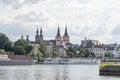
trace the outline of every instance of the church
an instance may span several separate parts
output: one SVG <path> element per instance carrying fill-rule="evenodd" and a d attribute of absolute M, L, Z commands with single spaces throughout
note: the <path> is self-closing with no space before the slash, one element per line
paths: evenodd
<path fill-rule="evenodd" d="M 66 25 L 65 30 L 63 37 L 62 35 L 61 37 L 60 29 L 59 25 L 58 28 L 57 33 L 54 40 L 44 40 L 44 38 L 42 29 L 41 27 L 40 32 L 38 28 L 36 30 L 35 41 L 31 41 L 29 40 L 29 36 L 27 35 L 26 41 L 27 41 L 34 47 L 34 51 L 36 54 L 39 48 L 40 48 L 40 44 L 43 43 L 46 45 L 47 49 L 47 55 L 48 53 L 49 57 L 52 57 L 55 50 L 58 54 L 58 57 L 66 57 L 67 55 L 66 54 L 66 50 L 69 46 L 70 48 L 71 43 L 70 42 L 70 38 L 68 34 L 67 27 Z"/>

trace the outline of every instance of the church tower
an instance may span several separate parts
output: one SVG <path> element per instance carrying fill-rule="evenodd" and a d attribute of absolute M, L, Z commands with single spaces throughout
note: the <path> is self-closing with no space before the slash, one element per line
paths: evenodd
<path fill-rule="evenodd" d="M 40 30 L 40 34 L 39 39 L 41 44 L 43 41 L 43 39 L 42 28 Z"/>
<path fill-rule="evenodd" d="M 35 39 L 35 43 L 40 43 L 39 38 L 39 34 L 38 36 L 39 32 L 37 27 Z"/>
<path fill-rule="evenodd" d="M 63 37 L 63 42 L 66 43 L 64 44 L 69 43 L 69 36 L 67 31 L 67 27 L 66 25 L 65 30 Z"/>
<path fill-rule="evenodd" d="M 59 27 L 58 25 L 58 29 L 57 34 L 55 38 L 56 45 L 60 45 L 60 44 L 62 40 Z"/>
<path fill-rule="evenodd" d="M 29 36 L 27 34 L 26 39 L 26 41 L 30 42 L 29 41 Z"/>

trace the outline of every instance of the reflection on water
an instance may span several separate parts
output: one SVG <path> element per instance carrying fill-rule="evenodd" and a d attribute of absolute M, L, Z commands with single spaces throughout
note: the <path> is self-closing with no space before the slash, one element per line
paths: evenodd
<path fill-rule="evenodd" d="M 120 80 L 120 77 L 102 76 L 99 76 L 99 71 L 98 73 L 99 66 L 97 65 L 33 65 L 31 66 L 0 66 L 0 80 Z"/>

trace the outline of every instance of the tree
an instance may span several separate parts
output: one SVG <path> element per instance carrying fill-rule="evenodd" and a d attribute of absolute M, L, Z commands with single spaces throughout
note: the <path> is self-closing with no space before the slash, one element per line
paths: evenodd
<path fill-rule="evenodd" d="M 67 55 L 72 58 L 74 57 L 74 53 L 72 52 L 67 52 Z"/>
<path fill-rule="evenodd" d="M 113 57 L 113 56 L 108 50 L 106 53 L 105 51 L 104 57 L 108 57 L 109 58 Z"/>
<path fill-rule="evenodd" d="M 27 44 L 28 45 L 29 44 L 26 40 L 22 39 L 20 39 L 16 41 L 14 46 L 21 46 L 25 48 Z"/>
<path fill-rule="evenodd" d="M 43 56 L 43 54 L 39 51 L 37 51 L 37 57 L 39 57 L 39 58 Z"/>
<path fill-rule="evenodd" d="M 47 57 L 47 48 L 45 44 L 43 43 L 41 43 L 40 46 L 39 50 L 43 55 L 43 57 Z"/>
<path fill-rule="evenodd" d="M 69 47 L 67 52 L 70 53 L 71 51 L 74 55 L 74 57 L 77 57 L 78 56 L 77 51 L 74 47 L 70 46 L 72 47 Z"/>
<path fill-rule="evenodd" d="M 96 57 L 95 54 L 96 53 L 91 52 L 89 55 L 90 58 L 92 58 Z"/>
<path fill-rule="evenodd" d="M 53 57 L 55 58 L 58 57 L 58 54 L 55 50 L 53 53 Z"/>
<path fill-rule="evenodd" d="M 32 51 L 33 47 L 34 46 L 30 45 L 27 44 L 25 48 L 26 54 L 26 55 Z"/>
<path fill-rule="evenodd" d="M 81 48 L 79 52 L 80 57 L 86 57 L 85 58 L 89 57 L 89 53 L 88 49 L 82 48 Z M 81 55 L 82 55 L 83 56 L 81 56 Z"/>
<path fill-rule="evenodd" d="M 6 35 L 2 33 L 0 33 L 0 49 L 3 49 L 8 52 L 12 52 L 13 51 L 12 47 L 12 43 Z"/>
<path fill-rule="evenodd" d="M 4 49 L 0 49 L 0 54 L 5 54 L 6 53 Z"/>
<path fill-rule="evenodd" d="M 14 49 L 17 49 L 15 47 L 17 46 L 21 46 L 24 50 L 26 55 L 31 52 L 33 48 L 32 45 L 30 45 L 27 41 L 23 39 L 20 39 L 16 41 L 14 46 Z M 19 50 L 17 50 L 17 51 L 18 51 Z"/>
<path fill-rule="evenodd" d="M 88 57 L 92 58 L 96 56 L 95 55 L 92 51 L 91 54 L 88 49 L 84 48 L 81 48 L 79 52 L 79 56 L 81 57 L 90 58 Z"/>
<path fill-rule="evenodd" d="M 8 41 L 4 47 L 4 50 L 7 52 L 13 52 L 13 49 L 12 42 Z"/>
<path fill-rule="evenodd" d="M 24 47 L 20 46 L 16 46 L 14 49 L 14 54 L 17 55 L 25 55 L 26 53 Z"/>

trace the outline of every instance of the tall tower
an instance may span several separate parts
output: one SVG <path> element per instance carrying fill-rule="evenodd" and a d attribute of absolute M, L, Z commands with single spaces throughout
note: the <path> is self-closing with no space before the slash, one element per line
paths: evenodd
<path fill-rule="evenodd" d="M 26 41 L 30 42 L 29 41 L 29 36 L 27 34 L 26 39 Z"/>
<path fill-rule="evenodd" d="M 59 27 L 58 25 L 58 29 L 57 34 L 55 38 L 56 45 L 60 45 L 60 44 L 62 40 Z"/>
<path fill-rule="evenodd" d="M 40 34 L 39 39 L 41 44 L 43 41 L 43 39 L 42 28 L 40 30 Z"/>
<path fill-rule="evenodd" d="M 63 37 L 63 42 L 65 43 L 69 43 L 69 36 L 67 31 L 67 27 L 66 25 L 65 30 Z"/>
<path fill-rule="evenodd" d="M 35 43 L 40 43 L 39 38 L 39 34 L 38 36 L 39 32 L 37 27 L 35 39 Z"/>
<path fill-rule="evenodd" d="M 23 35 L 21 35 L 21 39 L 23 39 Z"/>

